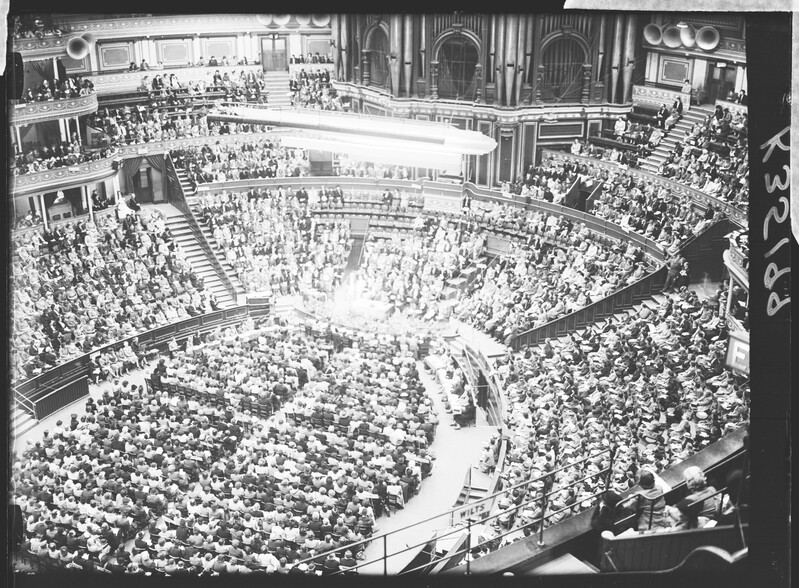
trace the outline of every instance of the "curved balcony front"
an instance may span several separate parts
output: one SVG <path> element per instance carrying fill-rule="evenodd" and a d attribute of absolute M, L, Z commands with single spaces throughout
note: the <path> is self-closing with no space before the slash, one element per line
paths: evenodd
<path fill-rule="evenodd" d="M 15 39 L 12 44 L 13 51 L 20 53 L 24 61 L 33 60 L 39 60 L 62 57 L 66 57 L 66 49 L 68 41 L 74 34 L 64 33 L 60 36 L 53 35 L 49 36 L 19 39 Z"/>
<path fill-rule="evenodd" d="M 28 125 L 46 121 L 83 116 L 96 112 L 98 109 L 97 94 L 88 94 L 90 95 L 71 98 L 38 102 L 22 103 L 14 105 L 9 109 L 9 122 L 14 126 Z"/>

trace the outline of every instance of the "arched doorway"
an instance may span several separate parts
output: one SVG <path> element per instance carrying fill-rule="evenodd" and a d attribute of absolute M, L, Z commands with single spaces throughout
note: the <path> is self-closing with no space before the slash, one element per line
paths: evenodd
<path fill-rule="evenodd" d="M 478 49 L 469 38 L 461 36 L 453 36 L 442 43 L 438 53 L 439 68 L 438 85 L 438 97 L 460 100 L 474 100 L 477 91 L 475 75 L 476 67 L 479 58 Z"/>
<path fill-rule="evenodd" d="M 559 38 L 546 46 L 542 54 L 541 62 L 544 67 L 540 91 L 542 100 L 546 102 L 580 102 L 582 79 L 582 66 L 586 61 L 586 54 L 582 45 L 576 40 L 572 38 Z"/>
<path fill-rule="evenodd" d="M 386 88 L 388 88 L 390 83 L 390 74 L 388 62 L 388 57 L 390 52 L 389 41 L 385 32 L 381 27 L 376 27 L 369 36 L 366 50 L 369 51 L 370 69 L 370 85 Z"/>

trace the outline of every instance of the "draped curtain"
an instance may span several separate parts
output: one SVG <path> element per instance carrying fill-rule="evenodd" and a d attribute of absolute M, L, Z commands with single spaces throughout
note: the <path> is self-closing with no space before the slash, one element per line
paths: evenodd
<path fill-rule="evenodd" d="M 542 63 L 544 67 L 543 79 L 541 83 L 541 95 L 543 101 L 556 102 L 579 102 L 581 93 L 581 85 L 582 65 L 587 58 L 581 45 L 573 39 L 560 38 L 548 45 L 542 54 Z"/>
<path fill-rule="evenodd" d="M 439 51 L 439 74 L 438 93 L 441 98 L 466 99 L 473 99 L 476 92 L 476 79 L 475 72 L 478 61 L 478 54 L 477 49 L 472 42 L 464 38 L 453 38 L 444 42 Z"/>
<path fill-rule="evenodd" d="M 28 89 L 37 89 L 45 79 L 52 83 L 54 76 L 53 63 L 51 59 L 46 59 L 42 60 L 35 60 L 26 62 L 25 65 L 30 67 L 25 76 L 24 91 Z"/>
<path fill-rule="evenodd" d="M 133 178 L 138 171 L 143 157 L 131 157 L 133 158 L 124 159 L 122 163 L 122 169 L 125 179 L 128 192 L 133 192 L 134 183 L 133 182 Z"/>

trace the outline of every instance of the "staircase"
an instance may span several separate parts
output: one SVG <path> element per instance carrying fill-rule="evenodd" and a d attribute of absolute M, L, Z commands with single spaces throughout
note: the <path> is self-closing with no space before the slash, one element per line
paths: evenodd
<path fill-rule="evenodd" d="M 11 415 L 11 426 L 12 438 L 19 437 L 37 425 L 39 423 L 32 414 L 15 403 Z"/>
<path fill-rule="evenodd" d="M 474 484 L 474 476 L 472 476 L 472 485 L 462 487 L 460 494 L 453 507 L 453 509 L 465 504 L 477 501 L 487 496 L 488 487 L 482 487 L 482 483 L 476 486 Z"/>
<path fill-rule="evenodd" d="M 213 266 L 195 237 L 186 219 L 178 210 L 174 209 L 173 213 L 167 213 L 165 224 L 176 241 L 185 252 L 187 261 L 198 276 L 202 277 L 205 289 L 215 294 L 220 308 L 228 308 L 237 306 Z"/>
<path fill-rule="evenodd" d="M 175 167 L 176 174 L 180 182 L 184 195 L 188 196 L 196 193 L 196 189 L 193 188 L 189 180 L 185 170 Z"/>
<path fill-rule="evenodd" d="M 186 201 L 195 216 L 198 220 L 198 224 L 204 236 L 217 260 L 228 277 L 239 299 L 239 301 L 243 303 L 246 291 L 236 276 L 236 271 L 226 260 L 222 249 L 216 241 L 210 228 L 199 220 L 199 198 L 195 197 L 187 197 Z"/>
<path fill-rule="evenodd" d="M 289 74 L 285 71 L 266 71 L 264 74 L 266 89 L 269 93 L 267 97 L 267 103 L 269 107 L 276 108 L 291 108 L 291 101 L 289 97 L 290 90 L 289 85 Z"/>
<path fill-rule="evenodd" d="M 706 117 L 713 114 L 713 108 L 694 106 L 689 110 L 684 112 L 682 117 L 669 133 L 665 135 L 660 143 L 648 158 L 641 160 L 641 170 L 652 173 L 656 173 L 659 167 L 666 159 L 670 151 L 673 150 L 677 143 L 681 141 L 693 124 L 701 124 Z"/>

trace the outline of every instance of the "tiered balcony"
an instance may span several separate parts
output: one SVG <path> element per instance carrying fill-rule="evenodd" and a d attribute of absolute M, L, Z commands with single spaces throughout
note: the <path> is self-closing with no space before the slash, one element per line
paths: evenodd
<path fill-rule="evenodd" d="M 142 71 L 106 73 L 84 76 L 94 84 L 94 89 L 97 94 L 102 96 L 114 94 L 134 92 L 138 89 L 144 77 L 147 76 L 150 82 L 156 75 L 160 75 L 166 80 L 171 74 L 175 74 L 181 84 L 191 81 L 205 80 L 210 83 L 213 74 L 218 71 L 222 74 L 236 72 L 237 77 L 241 71 L 249 72 L 251 71 L 256 74 L 262 70 L 262 65 L 234 65 L 230 66 L 206 67 L 191 67 L 160 69 L 154 69 Z"/>
<path fill-rule="evenodd" d="M 28 125 L 50 120 L 66 118 L 73 118 L 90 114 L 98 111 L 97 94 L 90 94 L 86 96 L 39 102 L 21 103 L 12 106 L 9 111 L 9 122 L 14 126 Z"/>

